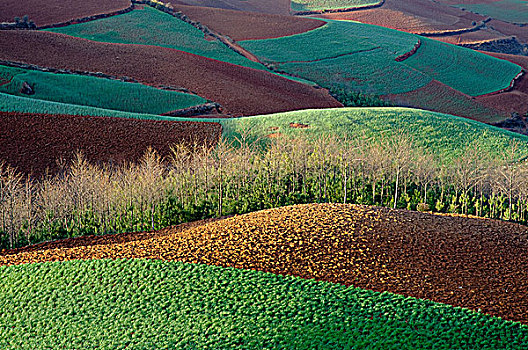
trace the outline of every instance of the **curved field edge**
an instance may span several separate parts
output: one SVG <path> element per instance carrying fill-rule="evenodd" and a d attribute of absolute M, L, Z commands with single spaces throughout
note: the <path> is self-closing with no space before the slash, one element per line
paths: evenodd
<path fill-rule="evenodd" d="M 307 0 L 291 0 L 291 10 L 294 12 L 304 12 L 317 11 L 332 10 L 349 9 L 353 9 L 357 8 L 358 10 L 363 8 L 382 3 L 381 1 L 373 0 Z"/>
<path fill-rule="evenodd" d="M 93 107 L 127 112 L 149 114 L 161 114 L 176 110 L 204 104 L 208 101 L 200 96 L 180 92 L 160 89 L 145 85 L 102 78 L 72 74 L 58 74 L 4 66 L 0 66 L 0 83 L 6 82 L 0 86 L 0 92 L 26 98 L 77 105 L 84 107 Z M 21 92 L 24 85 L 30 86 L 32 91 L 30 96 Z"/>
<path fill-rule="evenodd" d="M 527 345 L 528 327 L 464 309 L 385 293 L 378 293 L 339 285 L 259 272 L 181 263 L 146 260 L 95 260 L 37 264 L 0 268 L 3 283 L 0 303 L 4 312 L 0 316 L 0 345 L 6 349 L 38 349 L 52 347 L 70 348 L 89 347 L 107 348 L 138 347 L 260 348 L 264 347 L 315 348 L 372 347 L 395 348 L 421 348 L 427 344 L 436 348 L 460 348 L 470 345 L 483 349 L 512 348 Z"/>
<path fill-rule="evenodd" d="M 358 137 L 371 137 L 375 138 L 388 137 L 396 132 L 403 132 L 412 137 L 415 144 L 430 149 L 443 157 L 450 158 L 457 155 L 470 143 L 477 142 L 488 151 L 502 152 L 509 147 L 516 141 L 520 143 L 519 157 L 524 157 L 528 155 L 528 137 L 516 133 L 464 118 L 440 113 L 408 108 L 394 107 L 351 107 L 349 108 L 321 109 L 313 109 L 258 116 L 228 119 L 218 121 L 222 124 L 224 137 L 231 139 L 245 137 L 251 140 L 266 140 L 270 134 L 279 134 L 294 137 L 304 135 L 309 137 L 318 138 L 325 135 L 331 135 L 351 139 Z M 301 128 L 291 127 L 291 124 L 303 124 L 309 127 Z"/>

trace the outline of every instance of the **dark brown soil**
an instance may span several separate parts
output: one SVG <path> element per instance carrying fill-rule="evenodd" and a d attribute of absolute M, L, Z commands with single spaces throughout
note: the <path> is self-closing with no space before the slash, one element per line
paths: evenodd
<path fill-rule="evenodd" d="M 257 13 L 201 7 L 178 5 L 174 5 L 175 10 L 181 11 L 190 18 L 203 24 L 209 28 L 229 37 L 235 40 L 243 40 L 273 38 L 278 37 L 292 35 L 308 31 L 324 25 L 325 22 L 315 19 L 296 17 L 277 15 L 272 15 Z"/>
<path fill-rule="evenodd" d="M 4 251 L 0 259 L 0 264 L 15 264 L 48 261 L 101 258 L 146 258 L 182 261 L 265 271 L 345 284 L 378 291 L 386 291 L 473 309 L 511 320 L 528 323 L 528 227 L 500 221 L 456 216 L 444 216 L 383 208 L 336 204 L 310 204 L 269 210 L 228 218 L 185 230 L 164 230 L 136 239 L 126 240 L 114 235 L 105 236 L 106 244 L 92 244 L 83 237 L 76 246 L 74 240 L 51 243 L 47 249 L 40 245 L 36 252 L 30 248 L 22 252 Z"/>
<path fill-rule="evenodd" d="M 223 106 L 226 114 L 247 116 L 311 108 L 326 108 L 342 106 L 327 91 L 289 80 L 264 71 L 234 65 L 171 49 L 142 45 L 130 45 L 101 43 L 54 33 L 35 31 L 5 31 L 0 31 L 0 60 L 17 61 L 47 67 L 106 73 L 111 75 L 131 77 L 145 84 L 178 86 L 186 88 L 202 96 Z"/>
<path fill-rule="evenodd" d="M 52 175 L 60 170 L 56 160 L 61 159 L 69 163 L 77 151 L 81 151 L 90 162 L 119 164 L 126 161 L 138 161 L 150 147 L 158 151 L 160 155 L 168 157 L 171 153 L 170 146 L 181 143 L 214 145 L 219 139 L 222 127 L 216 123 L 159 121 L 118 118 L 12 113 L 0 112 L 0 159 L 25 174 L 32 174 L 37 177 L 46 173 L 47 168 Z"/>
<path fill-rule="evenodd" d="M 75 0 L 66 2 L 62 0 L 48 0 L 44 1 L 30 0 L 2 0 L 0 6 L 0 22 L 13 22 L 15 17 L 21 18 L 25 15 L 28 15 L 30 20 L 33 20 L 37 26 L 41 26 L 64 22 L 71 20 L 100 14 L 109 13 L 124 9 L 130 6 L 130 0 Z"/>

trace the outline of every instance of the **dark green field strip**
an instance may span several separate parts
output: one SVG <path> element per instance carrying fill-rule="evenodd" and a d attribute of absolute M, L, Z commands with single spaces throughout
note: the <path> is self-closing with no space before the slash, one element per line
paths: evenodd
<path fill-rule="evenodd" d="M 182 263 L 147 260 L 93 260 L 0 267 L 0 347 L 4 349 L 87 348 L 113 349 L 196 348 L 252 348 L 339 349 L 348 348 L 407 349 L 430 348 L 441 349 L 468 348 L 491 349 L 519 349 L 528 346 L 528 327 L 464 309 L 387 293 L 379 293 L 333 284 L 260 272 Z"/>
<path fill-rule="evenodd" d="M 217 40 L 206 40 L 204 33 L 190 24 L 146 5 L 145 8 L 124 14 L 103 19 L 50 30 L 50 31 L 101 42 L 132 44 L 152 45 L 171 48 L 210 58 L 243 66 L 259 69 L 266 69 L 261 65 L 251 61 L 233 51 Z"/>
<path fill-rule="evenodd" d="M 500 1 L 477 3 L 455 5 L 456 7 L 463 8 L 468 11 L 473 12 L 478 14 L 507 22 L 523 24 L 528 23 L 528 7 L 526 1 L 522 0 L 502 0 Z"/>
<path fill-rule="evenodd" d="M 57 74 L 25 69 L 0 66 L 0 82 L 6 82 L 0 85 L 0 92 L 29 99 L 49 101 L 82 106 L 80 108 L 93 107 L 126 112 L 149 114 L 161 114 L 206 103 L 208 101 L 200 96 L 174 91 L 163 90 L 136 83 L 131 83 L 101 78 L 71 74 Z M 21 92 L 25 82 L 33 89 L 33 94 L 29 95 Z M 32 104 L 39 104 L 35 100 Z"/>

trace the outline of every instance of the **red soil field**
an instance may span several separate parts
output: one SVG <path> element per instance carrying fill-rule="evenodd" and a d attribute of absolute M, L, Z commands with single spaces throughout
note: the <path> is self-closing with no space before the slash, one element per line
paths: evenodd
<path fill-rule="evenodd" d="M 395 102 L 399 105 L 419 108 L 463 117 L 487 123 L 500 121 L 506 118 L 507 114 L 484 104 L 467 95 L 455 90 L 450 87 L 435 80 L 421 88 L 410 92 L 394 95 L 386 95 L 385 97 Z"/>
<path fill-rule="evenodd" d="M 41 26 L 69 21 L 69 20 L 82 18 L 99 14 L 110 13 L 127 8 L 132 4 L 129 0 L 74 0 L 66 2 L 62 0 L 47 0 L 43 1 L 33 0 L 2 0 L 0 6 L 0 22 L 14 22 L 14 17 L 18 17 L 22 18 L 24 15 L 28 15 L 30 20 L 33 20 L 37 26 Z"/>
<path fill-rule="evenodd" d="M 173 2 L 173 4 L 181 4 L 195 6 L 218 8 L 243 11 L 273 14 L 290 15 L 290 0 L 177 0 Z"/>
<path fill-rule="evenodd" d="M 209 28 L 224 35 L 228 36 L 235 40 L 243 40 L 273 38 L 297 34 L 311 30 L 326 24 L 323 21 L 307 18 L 277 15 L 272 15 L 257 13 L 202 7 L 179 5 L 174 5 L 174 9 L 182 12 L 190 18 L 203 24 Z"/>
<path fill-rule="evenodd" d="M 158 121 L 100 117 L 88 117 L 61 115 L 29 114 L 0 112 L 0 159 L 23 173 L 39 177 L 45 174 L 47 168 L 51 175 L 59 171 L 58 158 L 69 162 L 77 151 L 81 151 L 91 163 L 119 163 L 139 160 L 150 146 L 162 156 L 167 156 L 171 154 L 170 146 L 181 143 L 213 145 L 220 139 L 221 127 L 219 123 Z"/>
<path fill-rule="evenodd" d="M 133 233 L 128 235 L 110 235 L 99 237 L 71 239 L 0 253 L 0 265 L 79 259 L 122 258 L 139 258 L 172 260 L 258 270 L 338 283 L 378 291 L 386 291 L 473 309 L 510 320 L 528 323 L 528 254 L 528 227 L 506 222 L 457 216 L 445 216 L 375 207 L 337 204 L 309 204 L 261 211 L 211 222 L 185 230 L 180 227 L 170 228 L 151 233 Z"/>
<path fill-rule="evenodd" d="M 528 112 L 528 77 L 526 72 L 515 84 L 513 90 L 495 95 L 478 97 L 477 100 L 482 103 L 493 108 L 497 109 L 509 114 L 513 112 L 516 112 L 522 115 Z M 511 55 L 496 53 L 482 52 L 498 58 L 504 59 L 519 65 L 526 71 L 528 71 L 528 56 Z"/>
<path fill-rule="evenodd" d="M 153 85 L 167 85 L 184 87 L 207 99 L 221 104 L 224 108 L 224 113 L 237 116 L 265 114 L 300 109 L 338 107 L 342 105 L 331 97 L 325 89 L 318 89 L 277 76 L 268 72 L 234 65 L 171 49 L 142 45 L 132 45 L 101 43 L 48 32 L 24 31 L 0 31 L 0 60 L 17 61 L 47 67 L 104 73 L 117 76 L 125 76 L 134 78 L 143 83 Z"/>

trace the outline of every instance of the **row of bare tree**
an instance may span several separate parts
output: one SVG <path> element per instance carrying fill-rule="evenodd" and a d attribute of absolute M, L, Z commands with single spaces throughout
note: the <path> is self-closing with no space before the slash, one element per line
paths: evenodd
<path fill-rule="evenodd" d="M 233 145 L 224 140 L 213 149 L 180 145 L 174 147 L 171 157 L 163 159 L 154 151 L 148 151 L 139 162 L 114 166 L 91 164 L 80 154 L 59 174 L 36 180 L 20 174 L 7 165 L 0 166 L 0 247 L 14 247 L 47 240 L 81 235 L 157 229 L 186 221 L 251 211 L 290 204 L 313 202 L 342 202 L 459 213 L 526 222 L 528 211 L 528 165 L 518 159 L 520 145 L 513 145 L 500 155 L 483 152 L 477 143 L 469 145 L 451 160 L 416 146 L 411 138 L 401 132 L 390 137 L 376 140 L 361 138 L 351 140 L 323 137 L 316 140 L 280 138 L 264 147 L 259 143 Z"/>

